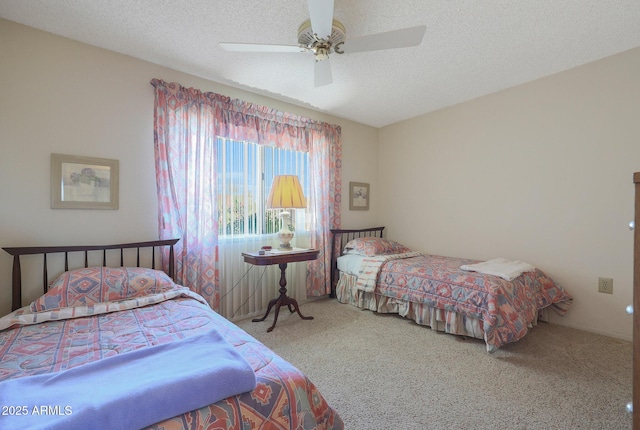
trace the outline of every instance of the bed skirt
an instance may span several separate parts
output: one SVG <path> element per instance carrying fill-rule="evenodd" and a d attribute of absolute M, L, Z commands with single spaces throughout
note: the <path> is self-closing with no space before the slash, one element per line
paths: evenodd
<path fill-rule="evenodd" d="M 336 288 L 336 297 L 339 302 L 380 313 L 390 313 L 414 320 L 417 324 L 429 327 L 434 330 L 451 334 L 463 336 L 485 340 L 483 320 L 466 316 L 455 312 L 431 307 L 421 303 L 415 303 L 388 297 L 372 292 L 366 292 L 356 288 L 357 278 L 356 276 L 341 272 Z M 540 310 L 538 319 L 546 321 L 546 310 Z M 531 326 L 537 325 L 535 320 Z"/>

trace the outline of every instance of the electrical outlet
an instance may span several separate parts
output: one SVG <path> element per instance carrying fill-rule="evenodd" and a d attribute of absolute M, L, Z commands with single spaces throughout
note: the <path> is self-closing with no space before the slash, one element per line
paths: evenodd
<path fill-rule="evenodd" d="M 598 292 L 602 293 L 613 294 L 613 279 L 611 278 L 607 278 L 599 277 L 598 280 Z"/>

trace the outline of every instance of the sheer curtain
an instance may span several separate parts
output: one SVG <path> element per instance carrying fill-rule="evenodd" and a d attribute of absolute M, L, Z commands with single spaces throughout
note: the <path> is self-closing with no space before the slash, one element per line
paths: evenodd
<path fill-rule="evenodd" d="M 154 83 L 155 88 L 154 133 L 156 177 L 158 197 L 158 222 L 160 239 L 181 238 L 175 247 L 175 273 L 176 281 L 203 296 L 213 308 L 217 307 L 219 292 L 217 287 L 219 283 L 217 237 L 218 228 L 214 189 L 215 145 L 211 131 L 214 127 L 214 107 L 210 104 L 198 102 L 197 94 L 188 90 L 184 90 L 177 84 Z M 163 266 L 169 265 L 166 252 L 163 256 Z"/>
<path fill-rule="evenodd" d="M 176 248 L 176 274 L 178 282 L 203 295 L 214 309 L 219 310 L 221 294 L 220 281 L 224 280 L 224 294 L 233 298 L 222 312 L 235 312 L 251 293 L 251 286 L 257 288 L 252 297 L 258 297 L 241 312 L 247 314 L 258 312 L 276 295 L 265 286 L 278 285 L 266 273 L 260 280 L 266 289 L 257 287 L 257 279 L 247 279 L 245 289 L 228 293 L 250 267 L 242 265 L 241 249 L 255 250 L 264 238 L 257 237 L 227 241 L 219 238 L 215 168 L 217 157 L 214 139 L 221 137 L 300 151 L 309 152 L 309 204 L 304 219 L 309 235 L 297 234 L 295 246 L 310 246 L 321 250 L 318 260 L 308 263 L 306 271 L 306 289 L 292 292 L 292 296 L 320 296 L 330 292 L 330 229 L 340 227 L 341 177 L 341 132 L 340 127 L 223 96 L 153 79 L 151 83 L 155 90 L 154 135 L 159 211 L 159 234 L 161 238 L 178 237 L 182 239 Z M 291 284 L 304 275 L 292 273 L 286 277 Z M 260 267 L 252 268 L 250 275 L 256 277 Z"/>

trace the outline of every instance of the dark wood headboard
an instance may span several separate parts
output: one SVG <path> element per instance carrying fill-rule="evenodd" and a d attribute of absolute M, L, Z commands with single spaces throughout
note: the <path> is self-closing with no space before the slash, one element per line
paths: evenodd
<path fill-rule="evenodd" d="M 331 229 L 332 236 L 331 257 L 331 290 L 330 297 L 335 297 L 335 290 L 339 275 L 337 267 L 337 258 L 343 254 L 344 246 L 351 240 L 362 237 L 383 237 L 384 226 L 380 227 L 376 227 L 360 229 Z"/>
<path fill-rule="evenodd" d="M 13 256 L 12 281 L 12 311 L 22 307 L 22 276 L 20 260 L 20 256 L 25 255 L 43 254 L 43 268 L 42 272 L 43 290 L 46 293 L 48 286 L 48 277 L 47 254 L 64 253 L 64 271 L 69 271 L 69 253 L 84 252 L 84 267 L 88 267 L 89 261 L 89 251 L 102 251 L 102 266 L 107 266 L 107 250 L 120 250 L 120 266 L 124 266 L 124 249 L 137 248 L 136 263 L 137 267 L 140 267 L 140 250 L 146 248 L 151 248 L 152 255 L 151 260 L 151 268 L 155 270 L 155 247 L 169 246 L 170 250 L 169 271 L 168 275 L 174 280 L 174 246 L 180 239 L 167 239 L 151 241 L 109 245 L 65 246 L 27 247 L 6 247 L 2 249 Z"/>

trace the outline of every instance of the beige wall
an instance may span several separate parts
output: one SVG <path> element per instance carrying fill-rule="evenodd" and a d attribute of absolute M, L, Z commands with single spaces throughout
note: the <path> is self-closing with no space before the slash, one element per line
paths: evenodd
<path fill-rule="evenodd" d="M 596 62 L 381 129 L 379 136 L 379 213 L 381 223 L 387 226 L 389 236 L 417 249 L 437 254 L 483 259 L 501 256 L 528 261 L 544 270 L 575 296 L 574 305 L 564 319 L 553 318 L 556 322 L 625 339 L 631 339 L 632 322 L 623 309 L 632 302 L 633 235 L 627 225 L 633 218 L 634 193 L 632 175 L 640 166 L 640 47 Z M 614 295 L 597 293 L 598 276 L 614 278 Z"/>
<path fill-rule="evenodd" d="M 529 261 L 546 271 L 575 296 L 574 308 L 559 323 L 627 339 L 631 337 L 631 320 L 623 311 L 632 300 L 632 235 L 627 226 L 633 215 L 632 172 L 640 170 L 640 48 L 517 87 L 384 128 L 380 130 L 243 91 L 180 72 L 41 32 L 0 19 L 0 80 L 3 84 L 0 107 L 0 246 L 106 243 L 154 238 L 157 234 L 153 146 L 153 94 L 150 79 L 156 77 L 341 125 L 343 136 L 343 227 L 387 225 L 387 235 L 414 248 L 440 254 L 482 259 L 503 256 Z M 119 159 L 120 163 L 120 209 L 116 211 L 52 210 L 49 204 L 49 159 L 51 152 Z M 348 211 L 348 183 L 352 181 L 371 183 L 371 210 Z M 11 257 L 0 251 L 0 314 L 8 313 Z M 614 295 L 596 293 L 597 277 L 614 277 Z M 37 276 L 29 285 L 25 303 L 38 294 Z"/>
<path fill-rule="evenodd" d="M 57 245 L 149 240 L 157 237 L 157 210 L 153 147 L 153 92 L 149 80 L 158 78 L 207 91 L 212 91 L 342 126 L 344 179 L 344 189 L 348 192 L 348 181 L 372 182 L 374 194 L 370 211 L 354 213 L 343 208 L 343 225 L 371 224 L 377 217 L 377 129 L 239 90 L 122 55 L 69 40 L 0 19 L 0 80 L 3 84 L 0 99 L 0 225 L 0 246 Z M 116 211 L 50 209 L 50 155 L 57 153 L 118 159 L 120 163 L 120 209 Z M 11 256 L 0 251 L 0 316 L 10 311 Z M 28 283 L 25 304 L 39 293 L 38 276 Z"/>

